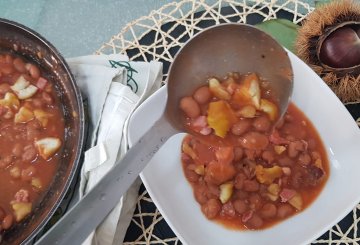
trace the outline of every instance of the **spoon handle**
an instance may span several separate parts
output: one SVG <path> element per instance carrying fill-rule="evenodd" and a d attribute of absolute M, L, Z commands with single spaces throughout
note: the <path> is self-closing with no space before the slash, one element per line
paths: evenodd
<path fill-rule="evenodd" d="M 122 159 L 118 160 L 115 166 L 100 180 L 96 186 L 92 189 L 55 224 L 36 244 L 40 245 L 57 244 L 81 244 L 86 238 L 98 225 L 119 201 L 121 197 L 127 190 L 154 155 L 165 142 L 174 134 L 178 132 L 169 123 L 163 115 L 126 154 Z"/>

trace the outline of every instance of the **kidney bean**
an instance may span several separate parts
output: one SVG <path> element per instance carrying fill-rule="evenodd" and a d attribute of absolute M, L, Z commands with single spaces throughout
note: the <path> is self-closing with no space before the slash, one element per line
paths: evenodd
<path fill-rule="evenodd" d="M 238 199 L 234 201 L 233 200 L 233 205 L 236 212 L 240 214 L 243 214 L 246 210 L 247 212 L 248 206 L 244 200 Z"/>
<path fill-rule="evenodd" d="M 221 214 L 224 215 L 232 217 L 234 217 L 236 214 L 233 204 L 231 201 L 229 201 L 222 206 Z"/>
<path fill-rule="evenodd" d="M 251 121 L 248 119 L 243 119 L 239 121 L 232 126 L 231 131 L 233 134 L 239 136 L 245 133 L 249 129 L 251 125 Z"/>
<path fill-rule="evenodd" d="M 26 72 L 25 64 L 23 60 L 20 58 L 15 58 L 13 62 L 13 64 L 15 68 L 18 72 L 22 73 Z"/>
<path fill-rule="evenodd" d="M 0 71 L 3 73 L 1 74 L 8 75 L 14 72 L 14 68 L 12 64 L 2 64 L 0 67 Z"/>
<path fill-rule="evenodd" d="M 261 208 L 262 204 L 262 199 L 260 195 L 256 193 L 251 193 L 249 199 L 250 205 L 253 210 L 255 209 L 256 210 Z"/>
<path fill-rule="evenodd" d="M 31 102 L 34 107 L 41 108 L 43 107 L 44 103 L 41 99 L 37 98 L 33 98 Z"/>
<path fill-rule="evenodd" d="M 20 143 L 16 143 L 13 147 L 12 151 L 12 155 L 16 157 L 20 157 L 22 154 L 23 148 L 21 144 Z"/>
<path fill-rule="evenodd" d="M 290 158 L 286 156 L 282 156 L 282 157 L 278 159 L 278 161 L 279 165 L 283 167 L 290 166 L 294 164 L 294 160 L 293 160 Z"/>
<path fill-rule="evenodd" d="M 292 158 L 294 158 L 298 155 L 299 151 L 296 148 L 296 143 L 294 142 L 290 142 L 288 148 L 288 156 Z"/>
<path fill-rule="evenodd" d="M 260 132 L 266 132 L 270 129 L 271 125 L 270 119 L 266 116 L 260 116 L 254 120 L 253 125 L 256 130 Z"/>
<path fill-rule="evenodd" d="M 34 121 L 34 123 L 30 123 L 30 121 L 27 125 L 27 129 L 26 131 L 27 139 L 30 140 L 36 139 L 38 138 L 40 134 L 40 130 L 36 128 L 36 123 L 39 123 Z"/>
<path fill-rule="evenodd" d="M 255 180 L 244 180 L 243 185 L 243 190 L 250 192 L 254 192 L 258 191 L 260 186 L 259 187 L 259 183 Z"/>
<path fill-rule="evenodd" d="M 40 72 L 39 68 L 35 65 L 33 64 L 27 63 L 25 66 L 28 71 L 30 75 L 33 79 L 38 79 L 40 76 Z"/>
<path fill-rule="evenodd" d="M 203 86 L 199 88 L 198 88 L 193 95 L 193 98 L 200 104 L 204 104 L 208 102 L 211 98 L 212 95 L 208 87 L 207 86 Z"/>
<path fill-rule="evenodd" d="M 272 163 L 275 159 L 275 154 L 274 152 L 269 150 L 265 150 L 264 152 L 263 150 L 261 157 L 262 155 L 262 159 L 266 161 L 268 163 Z"/>
<path fill-rule="evenodd" d="M 195 118 L 199 116 L 200 114 L 200 108 L 197 102 L 191 97 L 183 97 L 180 101 L 180 108 L 187 116 L 191 118 Z"/>
<path fill-rule="evenodd" d="M 200 177 L 199 175 L 194 172 L 194 171 L 187 168 L 185 171 L 185 175 L 188 180 L 188 181 L 193 182 L 198 182 L 198 181 Z"/>
<path fill-rule="evenodd" d="M 266 148 L 269 143 L 268 137 L 266 135 L 258 133 L 259 132 L 247 132 L 240 140 L 240 142 L 241 146 L 247 149 L 254 150 L 262 150 Z"/>
<path fill-rule="evenodd" d="M 205 204 L 208 200 L 207 195 L 206 195 L 208 191 L 207 192 L 207 187 L 204 185 L 203 185 L 197 184 L 199 185 L 194 185 L 194 195 L 196 200 L 201 204 Z"/>
<path fill-rule="evenodd" d="M 10 214 L 7 215 L 3 218 L 2 223 L 1 225 L 4 230 L 5 228 L 5 230 L 10 228 L 12 225 L 14 221 L 14 219 L 12 215 Z"/>
<path fill-rule="evenodd" d="M 283 219 L 291 215 L 294 211 L 294 210 L 291 205 L 284 203 L 285 204 L 281 204 L 278 206 L 277 213 L 277 217 L 281 219 Z"/>
<path fill-rule="evenodd" d="M 243 190 L 238 190 L 236 189 L 235 191 L 234 198 L 236 198 L 244 200 L 248 198 L 249 197 L 249 193 Z"/>
<path fill-rule="evenodd" d="M 244 150 L 240 147 L 234 147 L 234 161 L 240 161 L 243 157 Z"/>
<path fill-rule="evenodd" d="M 241 190 L 239 189 L 243 189 L 244 185 L 244 181 L 247 179 L 245 175 L 246 174 L 240 173 L 238 173 L 235 178 L 234 186 L 235 188 Z"/>
<path fill-rule="evenodd" d="M 51 105 L 52 105 L 54 101 L 53 100 L 52 96 L 48 93 L 47 92 L 43 92 L 42 95 L 43 100 L 46 104 Z"/>
<path fill-rule="evenodd" d="M 277 209 L 275 205 L 271 203 L 268 203 L 264 204 L 260 211 L 259 212 L 259 213 L 261 217 L 266 219 L 275 217 L 277 213 Z"/>
<path fill-rule="evenodd" d="M 34 166 L 30 166 L 26 168 L 21 171 L 21 176 L 22 180 L 26 181 L 30 181 L 35 174 L 36 174 L 36 170 Z"/>
<path fill-rule="evenodd" d="M 34 146 L 30 145 L 29 145 L 24 148 L 24 152 L 22 154 L 22 160 L 25 161 L 30 161 L 35 160 L 33 159 L 37 156 L 37 152 Z"/>
<path fill-rule="evenodd" d="M 246 223 L 247 226 L 252 229 L 257 229 L 263 226 L 264 222 L 262 218 L 258 215 L 255 212 L 253 215 Z"/>
<path fill-rule="evenodd" d="M 8 109 L 3 115 L 4 120 L 5 119 L 9 119 L 13 118 L 15 114 L 14 115 L 14 111 L 13 113 L 12 111 Z"/>
<path fill-rule="evenodd" d="M 4 95 L 6 93 L 10 91 L 11 91 L 10 85 L 7 83 L 3 83 L 1 84 L 0 85 L 0 94 Z"/>
<path fill-rule="evenodd" d="M 303 165 L 307 165 L 311 162 L 311 158 L 309 154 L 307 153 L 301 153 L 298 158 L 299 163 Z"/>
<path fill-rule="evenodd" d="M 212 219 L 216 217 L 219 213 L 221 209 L 222 206 L 219 200 L 214 198 L 212 199 L 207 200 L 207 202 L 201 206 L 201 209 L 202 211 L 208 219 Z"/>
<path fill-rule="evenodd" d="M 218 198 L 220 195 L 220 191 L 219 186 L 214 184 L 208 183 L 207 184 L 208 190 L 210 195 L 208 195 L 209 197 L 212 196 L 215 198 Z"/>

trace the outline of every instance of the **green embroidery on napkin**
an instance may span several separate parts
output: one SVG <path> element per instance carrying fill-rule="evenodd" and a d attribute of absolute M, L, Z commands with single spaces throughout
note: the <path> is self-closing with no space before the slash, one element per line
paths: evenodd
<path fill-rule="evenodd" d="M 127 86 L 129 86 L 134 93 L 137 93 L 138 89 L 138 85 L 133 76 L 134 73 L 138 73 L 138 71 L 133 68 L 132 68 L 130 63 L 126 61 L 119 61 L 109 60 L 109 62 L 112 68 L 115 68 L 122 67 L 127 69 Z"/>

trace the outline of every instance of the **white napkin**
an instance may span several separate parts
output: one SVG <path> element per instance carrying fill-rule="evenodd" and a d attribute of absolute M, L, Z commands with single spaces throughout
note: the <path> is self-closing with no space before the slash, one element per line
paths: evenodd
<path fill-rule="evenodd" d="M 80 198 L 90 190 L 114 165 L 117 159 L 121 158 L 127 150 L 128 146 L 127 137 L 127 126 L 129 117 L 136 107 L 152 93 L 160 87 L 162 79 L 162 64 L 158 62 L 129 62 L 127 56 L 121 55 L 94 55 L 68 59 L 67 60 L 85 99 L 87 100 L 89 108 L 88 113 L 90 118 L 89 127 L 91 138 L 90 148 L 86 151 L 83 165 L 81 171 L 81 178 L 79 192 Z M 140 180 L 138 179 L 121 199 L 117 205 L 112 211 L 90 236 L 86 240 L 83 245 L 100 245 L 120 244 L 122 243 L 136 205 Z"/>

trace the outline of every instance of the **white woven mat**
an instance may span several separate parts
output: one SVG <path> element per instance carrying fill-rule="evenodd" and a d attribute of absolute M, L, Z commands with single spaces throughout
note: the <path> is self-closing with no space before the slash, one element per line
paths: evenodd
<path fill-rule="evenodd" d="M 284 10 L 291 13 L 293 23 L 299 23 L 305 18 L 307 14 L 313 10 L 308 4 L 298 0 L 267 0 L 263 1 L 245 0 L 232 1 L 228 0 L 183 0 L 166 5 L 159 9 L 151 12 L 150 14 L 132 22 L 125 26 L 120 33 L 112 38 L 109 42 L 104 44 L 97 52 L 106 54 L 119 53 L 128 54 L 131 60 L 141 60 L 148 61 L 152 59 L 168 63 L 173 60 L 173 53 L 181 47 L 188 37 L 192 36 L 198 31 L 204 28 L 201 23 L 205 21 L 209 21 L 213 24 L 225 22 L 235 22 L 247 23 L 254 13 L 255 14 L 265 20 L 276 18 L 280 16 Z M 164 227 L 164 221 L 161 215 L 154 205 L 145 188 L 140 193 L 136 211 L 133 218 L 131 226 L 131 233 L 137 233 L 126 236 L 124 244 L 180 244 L 180 241 L 173 235 L 169 237 L 169 232 L 165 231 L 166 235 L 162 235 Z M 315 244 L 358 244 L 360 240 L 360 234 L 358 234 L 358 226 L 360 211 L 359 204 L 348 217 L 335 226 L 319 239 L 313 242 Z M 151 43 L 142 42 L 151 34 Z M 162 26 L 170 21 L 172 24 L 166 28 Z M 221 11 L 225 6 L 229 11 Z M 150 209 L 146 206 L 153 206 L 153 210 Z M 173 32 L 179 33 L 174 37 Z M 165 64 L 165 77 L 167 71 Z M 195 13 L 202 11 L 199 15 Z M 138 229 L 136 232 L 132 229 Z"/>

